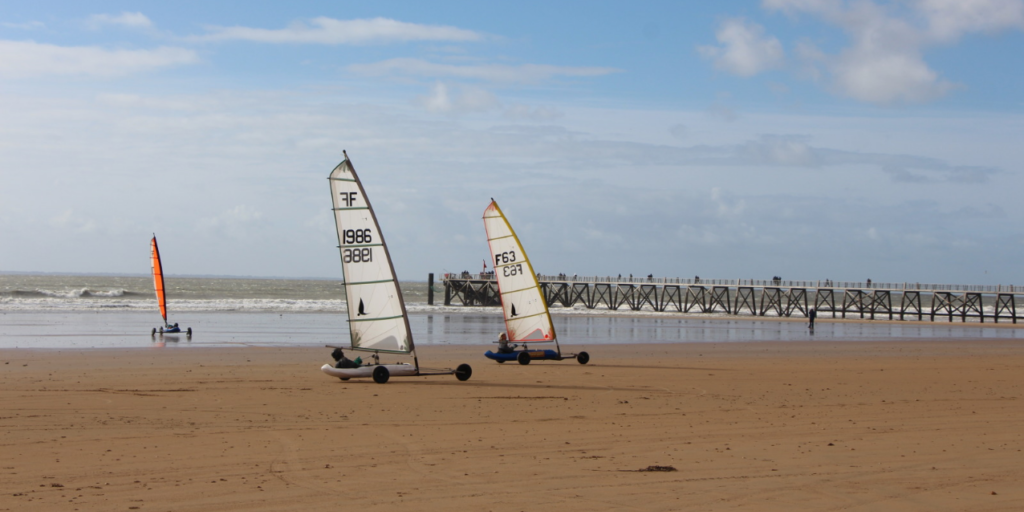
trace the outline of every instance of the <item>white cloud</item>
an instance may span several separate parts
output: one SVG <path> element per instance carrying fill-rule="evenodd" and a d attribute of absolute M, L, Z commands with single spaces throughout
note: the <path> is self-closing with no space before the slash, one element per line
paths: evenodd
<path fill-rule="evenodd" d="M 0 27 L 1 26 L 8 28 L 27 30 L 33 30 L 43 28 L 46 26 L 41 22 L 37 21 L 29 21 L 31 22 L 18 23 L 4 22 L 0 23 Z"/>
<path fill-rule="evenodd" d="M 830 66 L 835 88 L 842 94 L 860 101 L 877 104 L 887 104 L 895 102 L 922 102 L 937 98 L 958 87 L 956 84 L 940 79 L 937 73 L 928 66 L 916 51 L 897 52 L 858 46 L 843 52 Z"/>
<path fill-rule="evenodd" d="M 406 102 L 370 102 L 350 92 L 302 89 L 291 91 L 227 91 L 197 95 L 95 97 L 81 94 L 42 96 L 0 95 L 0 169 L 0 215 L 8 218 L 0 253 L 6 269 L 117 271 L 146 265 L 134 248 L 155 230 L 169 246 L 192 243 L 174 266 L 179 273 L 330 276 L 338 274 L 336 240 L 323 178 L 339 160 L 342 147 L 354 158 L 394 252 L 396 270 L 403 279 L 424 279 L 427 272 L 473 268 L 483 252 L 480 216 L 489 196 L 499 200 L 540 265 L 552 272 L 733 277 L 737 267 L 753 276 L 783 274 L 804 278 L 846 267 L 882 279 L 870 253 L 853 233 L 876 225 L 889 240 L 908 233 L 978 241 L 988 254 L 1006 254 L 1008 274 L 1018 275 L 1007 240 L 1017 249 L 1023 208 L 1012 200 L 1023 179 L 1012 172 L 989 175 L 989 185 L 961 185 L 954 179 L 971 170 L 959 164 L 986 164 L 1012 169 L 1024 150 L 1012 144 L 1020 115 L 909 119 L 905 116 L 873 118 L 745 113 L 741 125 L 705 123 L 701 112 L 567 107 L 556 123 L 503 123 L 504 108 L 462 118 L 431 114 Z M 961 253 L 942 246 L 939 256 L 921 264 L 919 246 L 905 247 L 893 253 L 906 263 L 891 271 L 912 276 L 962 275 Z M 95 234 L 77 232 L 72 222 L 60 228 L 49 221 L 69 209 L 95 220 Z M 981 206 L 991 202 L 1008 210 L 1004 217 L 984 221 L 956 213 L 963 205 Z M 684 145 L 675 146 L 665 130 L 678 122 L 693 127 Z M 892 181 L 888 169 L 928 179 L 927 186 Z M 697 241 L 677 242 L 664 235 L 688 225 Z M 82 255 L 49 257 L 72 237 Z M 113 231 L 125 211 L 133 211 L 131 225 Z M 192 110 L 161 107 L 190 101 L 201 108 Z M 416 251 L 440 241 L 451 251 Z M 761 138 L 750 133 L 774 129 L 779 135 Z M 699 240 L 729 249 L 708 252 Z M 158 209 L 147 207 L 159 196 L 166 196 Z M 630 241 L 625 253 L 613 237 Z M 769 256 L 751 263 L 750 251 Z M 449 83 L 450 98 L 462 89 Z M 816 165 L 802 165 L 808 152 Z M 786 133 L 813 134 L 813 140 Z M 565 250 L 568 241 L 581 249 Z"/>
<path fill-rule="evenodd" d="M 237 238 L 245 237 L 248 233 L 248 228 L 254 226 L 262 220 L 264 214 L 245 205 L 238 205 L 213 217 L 202 218 L 198 220 L 197 226 L 199 230 L 207 233 L 225 235 Z"/>
<path fill-rule="evenodd" d="M 748 156 L 752 162 L 761 162 L 768 165 L 774 164 L 786 166 L 815 166 L 821 163 L 814 151 L 808 144 L 805 137 L 782 136 L 772 135 L 764 135 L 755 141 L 750 141 L 740 145 L 738 149 L 739 154 Z"/>
<path fill-rule="evenodd" d="M 669 128 L 669 132 L 673 138 L 681 140 L 685 139 L 690 133 L 689 129 L 686 125 L 682 124 L 675 124 Z"/>
<path fill-rule="evenodd" d="M 940 97 L 961 86 L 945 80 L 925 62 L 923 52 L 932 46 L 954 42 L 965 34 L 979 32 L 992 33 L 1011 28 L 1024 28 L 1024 0 L 916 0 L 909 11 L 881 6 L 870 0 L 847 2 L 836 0 L 764 0 L 762 4 L 765 9 L 781 11 L 793 16 L 806 13 L 819 17 L 828 23 L 841 27 L 850 36 L 851 44 L 836 55 L 827 55 L 811 43 L 798 42 L 797 53 L 804 65 L 801 74 L 816 81 L 825 73 L 832 79 L 830 85 L 836 93 L 861 101 L 881 105 L 902 102 L 922 102 Z"/>
<path fill-rule="evenodd" d="M 707 109 L 707 114 L 716 119 L 728 122 L 735 122 L 739 117 L 739 115 L 733 107 L 717 102 Z"/>
<path fill-rule="evenodd" d="M 716 34 L 716 39 L 724 46 L 698 46 L 699 53 L 705 57 L 713 60 L 716 68 L 740 76 L 748 77 L 779 66 L 784 62 L 784 52 L 781 44 L 775 37 L 763 37 L 763 27 L 740 19 L 731 19 L 723 22 Z"/>
<path fill-rule="evenodd" d="M 514 66 L 506 65 L 461 65 L 439 64 L 412 58 L 397 58 L 370 64 L 357 64 L 349 66 L 350 71 L 365 75 L 376 76 L 395 74 L 435 78 L 446 77 L 481 80 L 499 83 L 536 83 L 548 80 L 558 76 L 581 77 L 601 76 L 621 71 L 615 68 L 597 67 L 572 67 L 530 64 Z"/>
<path fill-rule="evenodd" d="M 50 75 L 79 75 L 101 77 L 112 77 L 147 71 L 170 66 L 193 63 L 199 60 L 197 55 L 191 50 L 172 47 L 161 47 L 151 50 L 111 50 L 98 47 L 69 47 L 25 41 L 0 41 L 0 78 L 25 78 Z"/>
<path fill-rule="evenodd" d="M 556 108 L 547 106 L 532 106 L 520 104 L 515 104 L 507 107 L 503 112 L 503 116 L 508 119 L 545 122 L 554 120 L 564 116 L 564 112 Z"/>
<path fill-rule="evenodd" d="M 975 32 L 993 33 L 1010 28 L 1024 28 L 1024 2 L 1017 0 L 918 0 L 916 7 L 928 20 L 928 35 L 938 41 L 954 41 L 966 33 Z"/>
<path fill-rule="evenodd" d="M 734 199 L 723 197 L 722 190 L 718 187 L 711 188 L 710 200 L 714 207 L 714 215 L 721 218 L 741 218 L 746 210 L 746 202 L 742 199 Z"/>
<path fill-rule="evenodd" d="M 496 108 L 500 105 L 496 97 L 490 92 L 478 87 L 466 86 L 453 87 L 438 81 L 431 89 L 430 93 L 417 99 L 417 103 L 429 111 L 434 113 L 457 114 L 486 111 Z"/>
<path fill-rule="evenodd" d="M 302 43 L 339 45 L 337 44 L 377 44 L 416 41 L 448 41 L 469 42 L 483 39 L 483 35 L 474 31 L 449 26 L 408 23 L 385 18 L 342 20 L 325 17 L 318 17 L 307 21 L 296 21 L 282 29 L 268 29 L 245 27 L 209 27 L 210 34 L 195 36 L 189 39 L 209 41 L 242 40 L 269 43 Z"/>
<path fill-rule="evenodd" d="M 119 15 L 101 14 L 91 15 L 87 20 L 87 24 L 95 29 L 105 25 L 118 25 L 131 28 L 152 28 L 153 24 L 149 18 L 140 12 L 123 12 Z"/>
<path fill-rule="evenodd" d="M 97 225 L 93 219 L 84 217 L 74 213 L 74 210 L 68 209 L 58 216 L 51 218 L 49 224 L 54 227 L 61 228 L 66 228 L 81 233 L 92 233 L 96 231 Z"/>
<path fill-rule="evenodd" d="M 208 107 L 207 102 L 202 102 L 190 97 L 175 98 L 171 97 L 149 97 L 132 94 L 116 93 L 105 93 L 96 95 L 96 101 L 101 104 L 128 109 L 149 109 L 175 111 L 199 111 Z"/>

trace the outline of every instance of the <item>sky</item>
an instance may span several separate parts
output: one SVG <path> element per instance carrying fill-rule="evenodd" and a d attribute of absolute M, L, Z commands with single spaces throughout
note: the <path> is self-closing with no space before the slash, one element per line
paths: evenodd
<path fill-rule="evenodd" d="M 372 202 L 401 280 L 425 280 L 428 273 L 479 271 L 489 255 L 481 217 L 491 198 L 498 201 L 539 273 L 720 278 L 986 284 L 1024 284 L 1024 174 L 1024 0 L 777 0 L 716 2 L 225 1 L 127 2 L 45 1 L 6 3 L 0 11 L 0 271 L 145 274 L 149 272 L 149 237 L 157 233 L 167 274 L 341 278 L 327 177 L 346 149 Z"/>

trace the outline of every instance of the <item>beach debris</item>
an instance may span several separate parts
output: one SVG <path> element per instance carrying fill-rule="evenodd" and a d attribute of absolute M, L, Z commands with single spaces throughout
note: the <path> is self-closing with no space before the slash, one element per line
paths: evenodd
<path fill-rule="evenodd" d="M 632 472 L 673 472 L 678 470 L 675 467 L 666 465 L 667 466 L 657 465 L 650 465 L 648 467 L 636 470 L 621 470 L 619 471 Z"/>

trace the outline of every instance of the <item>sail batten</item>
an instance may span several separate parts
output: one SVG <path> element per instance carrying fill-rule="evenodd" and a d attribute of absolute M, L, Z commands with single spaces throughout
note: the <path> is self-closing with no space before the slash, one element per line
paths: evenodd
<path fill-rule="evenodd" d="M 509 340 L 515 342 L 558 342 L 547 305 L 535 273 L 522 245 L 508 221 L 496 203 L 493 200 L 484 213 L 483 219 L 491 253 L 491 259 L 498 285 Z"/>
<path fill-rule="evenodd" d="M 336 228 L 344 278 L 352 348 L 395 353 L 409 353 L 415 350 L 405 306 L 386 243 L 381 233 L 375 214 L 352 164 L 347 157 L 336 166 L 329 177 Z"/>
<path fill-rule="evenodd" d="M 365 322 L 382 321 L 395 320 L 393 319 L 404 318 L 400 316 L 385 317 L 379 318 L 366 318 L 350 319 L 349 322 Z"/>

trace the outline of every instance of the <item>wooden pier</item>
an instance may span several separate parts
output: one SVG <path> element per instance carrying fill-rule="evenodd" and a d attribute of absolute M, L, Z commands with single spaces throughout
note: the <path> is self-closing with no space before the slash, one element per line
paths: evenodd
<path fill-rule="evenodd" d="M 578 277 L 538 275 L 538 279 L 549 306 L 573 307 L 580 304 L 589 309 L 605 308 L 613 311 L 627 306 L 632 311 L 646 311 L 788 317 L 807 317 L 813 307 L 818 317 L 929 321 L 944 320 L 965 322 L 969 320 L 1018 323 L 1015 296 L 1024 293 L 1024 286 L 990 285 L 946 285 L 911 283 L 895 283 L 720 279 Z M 500 306 L 497 284 L 493 274 L 444 274 L 444 305 L 483 306 Z"/>

